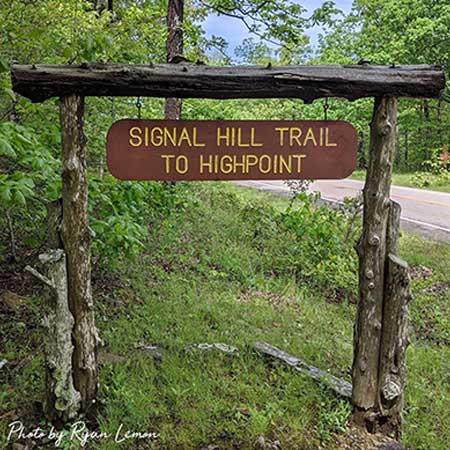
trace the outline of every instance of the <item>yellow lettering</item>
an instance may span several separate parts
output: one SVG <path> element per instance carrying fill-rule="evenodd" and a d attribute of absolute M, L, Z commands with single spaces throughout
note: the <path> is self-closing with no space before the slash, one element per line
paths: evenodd
<path fill-rule="evenodd" d="M 169 174 L 170 172 L 170 159 L 174 158 L 176 156 L 174 155 L 161 155 L 161 158 L 165 159 L 165 170 L 166 174 Z"/>
<path fill-rule="evenodd" d="M 242 129 L 240 127 L 237 129 L 238 137 L 238 147 L 249 147 L 250 145 L 251 144 L 242 142 Z"/>
<path fill-rule="evenodd" d="M 221 134 L 221 127 L 217 128 L 216 139 L 217 146 L 220 146 L 221 144 L 221 140 L 225 140 L 225 144 L 228 148 L 229 144 L 229 129 L 227 126 L 225 129 L 225 134 Z"/>
<path fill-rule="evenodd" d="M 158 127 L 154 127 L 151 132 L 151 141 L 152 145 L 158 147 L 162 145 L 163 145 L 164 140 L 163 139 L 163 132 L 162 128 Z"/>
<path fill-rule="evenodd" d="M 255 129 L 253 126 L 250 131 L 251 139 L 251 146 L 254 147 L 261 147 L 264 145 L 261 143 L 257 143 L 255 140 Z"/>
<path fill-rule="evenodd" d="M 283 173 L 284 167 L 288 173 L 292 173 L 291 158 L 290 156 L 289 159 L 289 163 L 287 162 L 286 161 L 283 155 L 280 155 L 280 173 Z"/>
<path fill-rule="evenodd" d="M 204 155 L 202 154 L 200 154 L 200 163 L 199 161 L 200 167 L 200 173 L 203 174 L 204 172 L 204 168 L 207 167 L 208 169 L 208 173 L 212 173 L 213 172 L 213 168 L 212 155 L 209 155 L 208 158 L 209 161 L 207 162 L 204 161 Z M 216 165 L 217 167 L 217 163 L 216 161 Z"/>
<path fill-rule="evenodd" d="M 301 163 L 303 158 L 306 158 L 306 155 L 293 155 L 292 154 L 293 158 L 297 159 L 297 173 L 301 173 L 302 171 L 302 167 Z"/>
<path fill-rule="evenodd" d="M 290 129 L 287 127 L 279 127 L 275 128 L 275 131 L 278 131 L 280 135 L 279 136 L 279 140 L 280 146 L 283 146 L 284 144 L 284 132 L 288 131 Z"/>
<path fill-rule="evenodd" d="M 329 130 L 328 126 L 325 130 L 325 137 L 326 135 L 325 142 L 326 140 L 325 146 L 328 147 L 336 147 L 337 145 L 337 143 L 330 143 L 329 140 Z"/>
<path fill-rule="evenodd" d="M 231 156 L 229 155 L 223 155 L 220 162 L 220 169 L 222 173 L 227 174 L 232 172 L 233 170 L 233 163 L 232 165 L 233 160 Z M 226 164 L 226 161 L 228 161 L 228 164 Z"/>
<path fill-rule="evenodd" d="M 176 158 L 175 163 L 175 168 L 176 172 L 180 174 L 184 174 L 187 173 L 188 169 L 188 158 L 184 155 L 180 155 Z M 184 163 L 182 164 L 181 165 L 181 160 Z M 183 165 L 183 169 L 182 167 Z"/>
<path fill-rule="evenodd" d="M 312 128 L 310 126 L 307 131 L 306 136 L 304 140 L 303 145 L 306 146 L 308 142 L 309 141 L 311 140 L 312 141 L 314 146 L 317 146 L 317 142 Z"/>
<path fill-rule="evenodd" d="M 302 134 L 302 130 L 301 129 L 296 127 L 293 127 L 289 129 L 289 144 L 291 148 L 294 144 L 294 140 L 300 148 L 301 145 L 300 138 Z"/>
<path fill-rule="evenodd" d="M 141 137 L 142 131 L 140 127 L 132 127 L 129 131 L 129 137 L 130 135 L 129 144 L 133 147 L 138 147 L 142 145 L 142 139 Z"/>
<path fill-rule="evenodd" d="M 241 162 L 237 162 L 236 157 L 235 155 L 234 158 L 234 162 L 233 173 L 236 174 L 238 168 L 240 168 L 242 173 L 245 173 L 245 166 L 246 168 L 245 160 L 246 159 L 242 158 Z"/>
<path fill-rule="evenodd" d="M 246 160 L 246 171 L 243 173 L 249 173 L 249 168 L 253 166 L 257 165 L 258 160 L 257 156 L 253 154 L 248 154 Z"/>
<path fill-rule="evenodd" d="M 194 127 L 193 130 L 193 146 L 196 147 L 205 147 L 205 143 L 199 142 L 197 140 L 197 127 Z"/>
<path fill-rule="evenodd" d="M 189 134 L 186 128 L 187 127 L 183 127 L 178 141 L 178 146 L 182 146 L 181 145 L 183 141 L 187 141 L 188 146 L 192 146 L 192 142 L 190 138 Z"/>
<path fill-rule="evenodd" d="M 169 129 L 165 128 L 164 129 L 164 144 L 165 148 L 167 146 L 169 141 L 170 141 L 171 145 L 175 147 L 177 146 L 176 137 L 176 129 L 175 127 L 170 131 Z"/>
<path fill-rule="evenodd" d="M 270 156 L 265 154 L 260 156 L 259 164 L 259 168 L 260 172 L 265 174 L 271 171 L 271 165 L 272 167 L 271 161 L 272 163 Z M 267 161 L 267 166 L 264 170 L 263 165 L 263 160 Z"/>

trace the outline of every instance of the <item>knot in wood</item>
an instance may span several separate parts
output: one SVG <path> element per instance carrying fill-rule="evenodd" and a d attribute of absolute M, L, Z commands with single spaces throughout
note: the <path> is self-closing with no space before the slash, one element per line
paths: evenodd
<path fill-rule="evenodd" d="M 39 258 L 40 262 L 44 264 L 49 263 L 54 263 L 58 261 L 63 257 L 65 256 L 65 254 L 64 250 L 60 249 L 52 249 L 54 250 L 50 250 L 47 252 L 39 255 L 38 259 Z"/>
<path fill-rule="evenodd" d="M 374 272 L 372 270 L 368 269 L 366 272 L 366 278 L 370 280 L 374 278 Z"/>
<path fill-rule="evenodd" d="M 380 237 L 378 235 L 374 234 L 374 235 L 370 237 L 369 242 L 370 245 L 373 246 L 378 246 L 380 243 Z"/>
<path fill-rule="evenodd" d="M 359 367 L 362 372 L 365 372 L 367 368 L 367 364 L 365 359 L 363 357 L 359 362 Z"/>
<path fill-rule="evenodd" d="M 388 374 L 386 376 L 381 390 L 384 398 L 388 401 L 391 401 L 400 396 L 402 392 L 402 388 L 398 377 L 394 375 Z"/>
<path fill-rule="evenodd" d="M 375 284 L 372 282 L 371 281 L 368 285 L 368 289 L 371 290 L 373 290 L 375 288 Z"/>

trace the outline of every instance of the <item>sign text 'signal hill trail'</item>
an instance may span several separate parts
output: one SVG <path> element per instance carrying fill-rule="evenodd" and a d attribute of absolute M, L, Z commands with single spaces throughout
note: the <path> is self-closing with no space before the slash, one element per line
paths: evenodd
<path fill-rule="evenodd" d="M 348 177 L 355 168 L 357 157 L 357 132 L 350 123 L 342 121 L 171 121 L 127 119 L 114 123 L 109 131 L 107 141 L 107 160 L 109 169 L 115 177 L 125 180 L 220 180 L 265 179 L 335 179 Z"/>

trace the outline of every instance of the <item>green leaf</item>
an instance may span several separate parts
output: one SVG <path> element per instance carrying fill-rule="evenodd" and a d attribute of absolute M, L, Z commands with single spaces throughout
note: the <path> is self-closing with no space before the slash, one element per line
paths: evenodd
<path fill-rule="evenodd" d="M 25 197 L 21 191 L 16 191 L 14 194 L 14 198 L 17 203 L 22 206 L 24 206 L 26 205 L 26 201 Z"/>
<path fill-rule="evenodd" d="M 6 94 L 11 100 L 15 100 L 16 98 L 15 94 L 13 90 L 9 88 L 3 88 L 3 90 Z"/>
<path fill-rule="evenodd" d="M 9 143 L 6 141 L 2 139 L 0 139 L 0 155 L 3 155 L 8 157 L 13 158 L 17 157 L 16 153 Z"/>
<path fill-rule="evenodd" d="M 11 191 L 9 186 L 7 186 L 1 191 L 0 196 L 3 202 L 8 203 L 11 201 Z"/>
<path fill-rule="evenodd" d="M 9 65 L 4 57 L 0 57 L 0 73 L 9 71 Z"/>

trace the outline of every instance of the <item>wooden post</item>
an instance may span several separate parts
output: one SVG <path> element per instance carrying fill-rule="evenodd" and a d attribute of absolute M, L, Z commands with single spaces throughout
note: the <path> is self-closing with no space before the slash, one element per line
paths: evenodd
<path fill-rule="evenodd" d="M 393 97 L 375 98 L 371 128 L 369 158 L 364 194 L 363 233 L 357 247 L 360 265 L 359 274 L 359 300 L 355 325 L 354 342 L 353 381 L 352 401 L 355 409 L 354 418 L 357 423 L 362 424 L 370 431 L 399 431 L 405 375 L 405 365 L 407 300 L 409 300 L 409 282 L 406 264 L 397 257 L 400 216 L 400 206 L 389 199 L 396 140 L 397 99 Z"/>
<path fill-rule="evenodd" d="M 397 98 L 375 98 L 371 129 L 368 166 L 364 192 L 363 234 L 358 245 L 359 263 L 359 298 L 354 337 L 353 386 L 352 400 L 357 411 L 372 411 L 376 410 L 378 391 L 378 367 L 380 348 L 384 286 L 384 270 L 386 255 L 386 236 L 390 202 L 389 198 L 392 170 L 392 164 L 395 146 L 395 136 L 397 109 Z M 364 413 L 364 420 L 368 419 Z"/>
<path fill-rule="evenodd" d="M 75 387 L 81 396 L 81 412 L 85 414 L 96 401 L 98 372 L 97 365 L 97 351 L 98 335 L 95 323 L 94 308 L 91 289 L 90 232 L 88 227 L 87 206 L 87 176 L 85 138 L 83 128 L 84 98 L 77 95 L 69 95 L 61 98 L 60 105 L 60 112 L 62 147 L 62 184 L 63 212 L 61 230 L 61 235 L 67 259 L 68 291 L 69 304 L 70 310 L 74 318 L 74 326 L 72 335 L 74 347 L 73 364 L 73 376 Z"/>
<path fill-rule="evenodd" d="M 80 409 L 81 396 L 74 386 L 73 377 L 72 360 L 74 348 L 72 341 L 72 334 L 74 323 L 74 318 L 69 308 L 68 293 L 66 256 L 62 246 L 60 231 L 62 216 L 62 203 L 60 199 L 48 205 L 48 223 L 47 252 L 38 256 L 46 271 L 44 275 L 28 265 L 25 269 L 29 272 L 46 286 L 43 297 L 43 320 L 46 330 L 44 338 L 46 378 L 46 387 L 43 408 L 46 418 L 52 422 L 60 424 L 77 417 Z"/>
<path fill-rule="evenodd" d="M 411 298 L 409 269 L 407 263 L 398 257 L 398 241 L 400 225 L 400 215 L 401 209 L 399 203 L 391 202 L 388 226 L 387 253 L 381 342 L 379 368 L 379 393 L 378 393 L 380 413 L 383 419 L 380 429 L 387 433 L 393 432 L 398 438 L 401 430 L 403 401 L 406 380 L 406 350 L 409 343 L 408 328 L 408 318 L 409 302 Z"/>
<path fill-rule="evenodd" d="M 45 322 L 47 329 L 45 344 L 46 364 L 46 391 L 44 405 L 44 413 L 51 422 L 65 422 L 77 416 L 80 408 L 80 393 L 74 389 L 72 362 L 74 347 L 72 341 L 72 334 L 74 319 L 69 307 L 68 300 L 67 269 L 66 257 L 61 240 L 60 231 L 62 216 L 62 204 L 61 199 L 48 204 L 48 235 L 47 239 L 48 253 L 40 256 L 41 261 L 44 259 L 48 266 L 48 275 L 53 285 L 53 289 L 48 289 L 45 298 L 46 309 Z"/>

